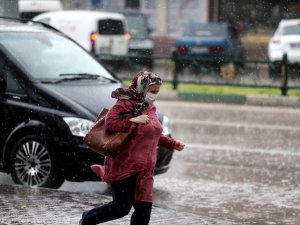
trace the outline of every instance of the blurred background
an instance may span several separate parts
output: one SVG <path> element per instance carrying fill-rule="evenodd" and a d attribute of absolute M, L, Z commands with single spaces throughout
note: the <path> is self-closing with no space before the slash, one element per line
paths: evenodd
<path fill-rule="evenodd" d="M 151 0 L 61 0 L 63 9 L 80 9 L 100 11 L 129 11 L 141 12 L 147 16 L 151 35 L 155 43 L 154 54 L 170 54 L 172 44 L 175 38 L 179 36 L 182 28 L 194 22 L 225 21 L 233 21 L 240 31 L 241 37 L 246 49 L 248 59 L 256 58 L 263 59 L 267 59 L 266 50 L 268 40 L 282 18 L 295 18 L 300 12 L 300 5 L 298 0 L 255 0 L 253 1 L 239 0 Z M 48 2 L 49 5 L 51 0 L 34 0 L 30 1 L 24 0 L 19 0 L 19 2 L 27 2 L 27 8 L 21 7 L 18 11 L 18 0 L 8 0 L 0 2 L 0 15 L 9 16 L 19 15 L 22 17 L 33 17 L 47 9 L 36 10 L 36 12 L 30 11 L 29 6 L 33 9 L 38 2 Z M 260 53 L 254 55 L 258 50 Z M 52 10 L 49 6 L 48 10 Z"/>
<path fill-rule="evenodd" d="M 300 1 L 296 0 L 256 0 L 252 1 L 242 0 L 159 0 L 125 0 L 121 1 L 117 0 L 62 0 L 65 9 L 78 9 L 101 10 L 115 11 L 130 10 L 141 12 L 147 15 L 149 24 L 155 43 L 155 54 L 170 54 L 172 43 L 175 37 L 179 36 L 182 28 L 194 22 L 225 21 L 233 21 L 240 31 L 242 40 L 245 44 L 248 59 L 254 58 L 267 59 L 266 52 L 267 42 L 277 26 L 279 21 L 283 18 L 295 18 L 300 12 Z M 260 54 L 253 50 L 253 45 L 262 53 Z"/>

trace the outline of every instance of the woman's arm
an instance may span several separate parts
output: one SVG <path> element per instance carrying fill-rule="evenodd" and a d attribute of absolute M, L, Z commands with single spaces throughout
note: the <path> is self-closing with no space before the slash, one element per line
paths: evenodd
<path fill-rule="evenodd" d="M 123 101 L 117 101 L 117 102 L 109 111 L 106 117 L 105 122 L 105 126 L 106 130 L 111 131 L 124 131 L 128 129 L 131 125 L 132 123 L 139 124 L 145 124 L 149 122 L 149 116 L 145 114 L 140 115 L 135 117 L 125 117 L 127 118 L 120 117 L 120 113 L 128 112 L 132 112 L 134 108 L 134 104 L 130 101 L 126 100 L 121 100 Z"/>
<path fill-rule="evenodd" d="M 133 110 L 134 104 L 129 101 L 125 100 L 121 100 L 123 101 L 117 101 L 113 107 L 109 110 L 105 119 L 105 126 L 106 130 L 111 131 L 123 131 L 127 130 L 130 126 L 132 122 L 128 119 L 130 119 L 130 117 L 125 118 L 121 118 L 119 113 L 130 112 Z"/>
<path fill-rule="evenodd" d="M 171 150 L 175 148 L 175 144 L 177 142 L 173 139 L 169 137 L 162 134 L 161 134 L 158 144 L 160 146 Z"/>
<path fill-rule="evenodd" d="M 159 146 L 167 148 L 171 150 L 174 149 L 180 151 L 184 149 L 185 145 L 182 141 L 173 139 L 174 138 L 171 138 L 162 134 L 161 134 L 158 144 Z"/>

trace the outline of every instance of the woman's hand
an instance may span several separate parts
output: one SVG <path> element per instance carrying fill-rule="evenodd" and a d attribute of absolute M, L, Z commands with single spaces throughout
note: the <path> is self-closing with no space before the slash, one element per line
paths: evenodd
<path fill-rule="evenodd" d="M 178 140 L 176 140 L 175 146 L 175 150 L 180 151 L 182 151 L 184 149 L 185 145 L 182 141 Z"/>
<path fill-rule="evenodd" d="M 141 115 L 140 115 L 136 117 L 131 118 L 129 121 L 139 124 L 147 124 L 149 121 L 150 120 L 148 115 L 143 114 Z"/>

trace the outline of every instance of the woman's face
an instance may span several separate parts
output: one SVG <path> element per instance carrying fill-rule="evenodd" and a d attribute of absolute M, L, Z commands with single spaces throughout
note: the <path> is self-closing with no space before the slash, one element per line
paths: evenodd
<path fill-rule="evenodd" d="M 160 92 L 160 86 L 162 85 L 158 85 L 154 84 L 155 85 L 151 85 L 149 88 L 148 92 L 152 93 L 153 94 L 158 94 L 159 90 Z"/>
<path fill-rule="evenodd" d="M 145 96 L 145 100 L 144 98 L 145 102 L 146 102 L 150 104 L 154 102 L 156 100 L 158 93 L 160 89 L 160 85 L 151 85 L 148 90 Z"/>

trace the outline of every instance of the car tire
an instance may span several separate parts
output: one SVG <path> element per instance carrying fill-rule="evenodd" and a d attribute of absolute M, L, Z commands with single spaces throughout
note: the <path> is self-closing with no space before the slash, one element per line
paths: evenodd
<path fill-rule="evenodd" d="M 15 183 L 27 186 L 37 187 L 58 188 L 63 184 L 64 180 L 63 176 L 60 173 L 60 168 L 54 155 L 50 143 L 49 143 L 39 136 L 35 135 L 28 135 L 17 141 L 13 148 L 10 159 L 10 169 L 12 178 Z"/>

